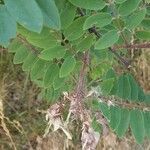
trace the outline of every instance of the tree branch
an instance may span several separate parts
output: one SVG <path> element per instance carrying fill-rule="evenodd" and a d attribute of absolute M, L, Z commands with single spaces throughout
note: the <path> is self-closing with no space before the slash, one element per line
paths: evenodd
<path fill-rule="evenodd" d="M 76 86 L 76 90 L 75 88 L 73 103 L 72 101 L 73 105 L 71 105 L 76 107 L 74 109 L 75 115 L 80 116 L 80 120 L 83 121 L 83 122 L 88 120 L 88 116 L 89 116 L 85 108 L 84 107 L 83 100 L 85 96 L 85 78 L 87 71 L 87 67 L 89 64 L 89 51 L 87 51 L 84 53 L 83 60 L 83 64 L 80 71 L 78 80 Z"/>
<path fill-rule="evenodd" d="M 121 63 L 127 68 L 129 68 L 130 64 L 130 63 L 123 58 L 110 47 L 108 48 L 110 52 L 112 52 Z M 94 33 L 98 39 L 99 37 L 100 39 L 100 35 L 101 36 L 99 32 L 98 33 L 95 27 L 91 27 L 93 28 L 89 28 L 88 30 L 90 33 Z M 78 11 L 81 16 L 84 16 L 85 14 L 82 9 L 78 8 Z"/>
<path fill-rule="evenodd" d="M 142 110 L 146 111 L 150 111 L 150 105 L 142 103 L 141 101 L 139 105 L 138 101 L 137 103 L 135 102 L 129 102 L 124 100 L 123 102 L 121 99 L 114 97 L 110 96 L 108 97 L 101 95 L 97 97 L 99 98 L 97 99 L 101 99 L 99 100 L 109 105 L 110 104 L 117 106 L 122 107 L 129 109 L 134 109 L 134 108 L 144 111 Z"/>
<path fill-rule="evenodd" d="M 85 78 L 87 70 L 87 66 L 89 65 L 89 53 L 87 50 L 84 54 L 83 59 L 83 63 L 82 67 L 80 71 L 79 78 L 77 84 L 77 86 L 75 92 L 78 100 L 82 99 L 83 98 L 84 98 L 85 89 L 85 85 L 84 81 L 85 83 Z"/>
<path fill-rule="evenodd" d="M 124 45 L 117 45 L 112 47 L 113 50 L 120 49 L 149 49 L 150 47 L 150 42 L 145 42 L 147 43 L 132 44 Z"/>

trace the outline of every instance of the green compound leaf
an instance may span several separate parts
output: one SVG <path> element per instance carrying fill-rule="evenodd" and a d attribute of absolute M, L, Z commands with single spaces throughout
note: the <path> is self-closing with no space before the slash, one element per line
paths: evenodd
<path fill-rule="evenodd" d="M 116 74 L 114 70 L 115 69 L 110 68 L 106 73 L 105 77 L 104 78 L 104 79 L 115 78 L 116 78 Z"/>
<path fill-rule="evenodd" d="M 131 88 L 131 98 L 130 99 L 134 101 L 138 100 L 138 86 L 135 80 L 132 75 L 128 74 L 127 77 L 128 77 Z"/>
<path fill-rule="evenodd" d="M 10 13 L 16 20 L 16 21 L 22 25 L 26 28 L 31 31 L 38 32 L 40 32 L 42 30 L 43 24 L 43 18 L 42 13 L 39 7 L 38 8 L 38 4 L 35 1 L 35 0 L 5 0 L 5 4 L 7 8 Z"/>
<path fill-rule="evenodd" d="M 103 0 L 91 0 L 93 1 L 89 0 L 83 0 L 85 1 L 79 0 L 69 0 L 72 4 L 78 7 L 80 7 L 85 9 L 96 10 L 100 10 L 104 8 L 106 4 Z"/>
<path fill-rule="evenodd" d="M 72 23 L 66 30 L 65 28 L 64 34 L 66 38 L 67 39 L 71 41 L 75 40 L 79 38 L 84 34 L 83 27 L 84 21 L 85 23 L 86 15 L 85 17 L 81 17 L 72 22 Z"/>
<path fill-rule="evenodd" d="M 21 45 L 17 50 L 14 56 L 13 62 L 14 64 L 18 64 L 23 63 L 27 56 L 28 56 L 29 50 L 23 45 Z"/>
<path fill-rule="evenodd" d="M 35 80 L 43 76 L 43 74 L 45 70 L 45 64 L 46 64 L 44 60 L 38 59 L 34 64 L 31 69 L 31 74 L 30 72 L 31 80 Z"/>
<path fill-rule="evenodd" d="M 110 113 L 110 109 L 108 105 L 106 103 L 100 102 L 99 104 L 100 110 L 104 116 L 104 118 L 105 116 L 107 120 L 110 121 L 110 116 L 111 118 Z"/>
<path fill-rule="evenodd" d="M 12 53 L 16 53 L 19 48 L 22 44 L 18 39 L 14 39 L 9 45 L 8 47 L 8 51 Z"/>
<path fill-rule="evenodd" d="M 120 110 L 121 112 L 121 116 L 119 124 L 116 130 L 115 131 L 120 138 L 124 136 L 126 131 L 127 131 L 128 127 L 129 127 L 130 119 L 130 111 L 126 109 L 122 109 Z"/>
<path fill-rule="evenodd" d="M 110 119 L 110 123 L 109 124 L 112 129 L 112 130 L 116 130 L 119 124 L 121 117 L 121 111 L 119 107 L 115 106 L 111 106 L 110 109 L 110 115 L 111 115 Z"/>
<path fill-rule="evenodd" d="M 76 64 L 76 59 L 74 57 L 68 56 L 64 61 L 60 69 L 59 76 L 60 78 L 68 76 L 74 69 L 74 68 Z"/>
<path fill-rule="evenodd" d="M 16 22 L 9 13 L 4 5 L 0 5 L 0 45 L 7 46 L 9 43 L 10 39 L 15 37 L 16 35 Z"/>
<path fill-rule="evenodd" d="M 77 51 L 78 51 L 82 52 L 83 51 L 89 50 L 93 44 L 95 40 L 93 35 L 89 35 L 83 39 L 79 42 L 79 45 L 78 43 L 76 47 Z"/>
<path fill-rule="evenodd" d="M 94 130 L 95 131 L 99 133 L 100 133 L 102 129 L 101 125 L 96 119 L 95 117 L 92 121 L 92 126 Z"/>
<path fill-rule="evenodd" d="M 103 94 L 107 94 L 106 95 L 110 93 L 113 87 L 114 83 L 114 78 L 110 78 L 105 80 L 101 83 L 101 89 Z"/>
<path fill-rule="evenodd" d="M 135 11 L 141 1 L 142 0 L 126 0 L 125 2 L 120 5 L 119 10 L 120 15 L 124 16 L 128 16 L 130 14 L 134 11 Z"/>
<path fill-rule="evenodd" d="M 64 54 L 65 56 L 66 51 L 64 47 L 60 45 L 58 46 L 54 46 L 56 47 L 50 48 L 45 50 L 40 53 L 39 58 L 43 59 L 48 61 L 53 59 L 56 58 L 58 59 L 63 58 Z"/>
<path fill-rule="evenodd" d="M 118 82 L 117 79 L 115 79 L 113 87 L 110 93 L 110 95 L 117 95 L 118 86 Z"/>
<path fill-rule="evenodd" d="M 63 10 L 64 10 L 66 2 L 67 1 L 69 0 L 54 0 L 57 7 L 59 11 L 60 14 Z"/>
<path fill-rule="evenodd" d="M 36 0 L 36 1 L 38 4 L 42 12 L 44 21 L 44 25 L 51 28 L 59 30 L 61 27 L 60 18 L 58 10 L 55 4 L 54 0 Z"/>
<path fill-rule="evenodd" d="M 122 98 L 124 99 L 128 99 L 129 100 L 131 96 L 131 88 L 130 83 L 128 78 L 129 77 L 125 75 L 121 75 L 118 80 L 118 86 L 117 95 Z"/>
<path fill-rule="evenodd" d="M 33 32 L 28 30 L 24 27 L 22 25 L 18 24 L 17 29 L 18 34 L 20 34 L 24 36 L 25 37 L 27 37 L 30 32 L 32 33 L 36 33 L 37 32 Z M 41 32 L 42 32 L 42 31 L 41 30 Z"/>
<path fill-rule="evenodd" d="M 140 30 L 142 31 L 136 31 L 135 34 L 138 39 L 145 40 L 149 41 L 150 39 L 150 31 L 142 30 L 144 31 Z"/>
<path fill-rule="evenodd" d="M 30 71 L 31 68 L 37 59 L 37 56 L 31 52 L 30 52 L 24 61 L 22 66 L 22 70 L 25 71 Z"/>
<path fill-rule="evenodd" d="M 129 29 L 133 29 L 139 25 L 145 17 L 146 13 L 146 9 L 142 9 L 140 10 L 139 10 L 131 15 L 131 16 L 128 17 L 126 21 L 126 27 Z"/>
<path fill-rule="evenodd" d="M 137 143 L 141 144 L 143 142 L 145 134 L 144 121 L 143 115 L 141 111 L 137 110 L 131 110 L 130 117 L 130 124 L 132 132 L 135 138 Z"/>
<path fill-rule="evenodd" d="M 57 75 L 53 82 L 54 91 L 55 90 L 56 90 L 62 87 L 65 83 L 65 78 L 60 78 L 58 74 L 58 77 Z"/>
<path fill-rule="evenodd" d="M 92 27 L 93 26 L 101 28 L 111 23 L 112 19 L 111 15 L 107 13 L 98 13 L 93 15 L 88 17 L 85 21 L 84 26 L 83 24 L 83 29 L 86 30 Z"/>
<path fill-rule="evenodd" d="M 47 70 L 46 71 L 45 75 L 44 76 L 44 86 L 46 87 L 50 87 L 48 86 L 53 85 L 54 78 L 55 79 L 58 75 L 59 71 L 59 67 L 55 64 L 50 64 Z"/>
<path fill-rule="evenodd" d="M 28 41 L 28 42 L 37 47 L 45 49 L 50 48 L 51 48 L 57 45 L 58 41 L 56 39 L 53 32 L 52 34 L 50 31 L 51 30 L 47 28 L 43 28 L 43 29 L 39 35 L 39 33 L 29 32 L 25 35 Z M 21 33 L 22 35 L 22 32 Z"/>
<path fill-rule="evenodd" d="M 120 4 L 126 1 L 127 0 L 116 0 L 114 1 L 118 4 Z"/>
<path fill-rule="evenodd" d="M 145 29 L 150 30 L 150 18 L 145 18 L 141 23 L 140 25 Z"/>
<path fill-rule="evenodd" d="M 117 30 L 112 30 L 108 32 L 103 35 L 95 44 L 95 48 L 98 49 L 103 49 L 107 48 L 111 46 L 117 42 L 119 38 L 119 36 L 117 32 Z"/>
<path fill-rule="evenodd" d="M 138 100 L 142 102 L 145 100 L 145 95 L 143 90 L 139 85 L 138 88 Z"/>
<path fill-rule="evenodd" d="M 148 138 L 150 138 L 150 112 L 143 112 L 144 121 L 145 133 Z"/>
<path fill-rule="evenodd" d="M 69 3 L 66 3 L 65 7 L 61 12 L 60 16 L 61 22 L 61 28 L 64 29 L 68 27 L 73 21 L 75 17 L 76 11 L 76 7 L 72 5 L 72 4 L 68 2 Z"/>

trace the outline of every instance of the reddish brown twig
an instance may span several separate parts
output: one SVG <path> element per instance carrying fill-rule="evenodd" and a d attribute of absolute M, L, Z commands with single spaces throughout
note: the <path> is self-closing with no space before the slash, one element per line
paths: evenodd
<path fill-rule="evenodd" d="M 149 49 L 150 47 L 150 42 L 145 42 L 147 43 L 132 44 L 124 45 L 119 45 L 113 46 L 112 50 L 113 48 L 113 50 L 122 49 Z"/>
<path fill-rule="evenodd" d="M 75 90 L 73 95 L 72 98 L 70 106 L 70 112 L 74 114 L 76 117 L 80 118 L 81 122 L 82 120 L 83 122 L 88 120 L 88 116 L 89 116 L 87 112 L 84 108 L 83 100 L 85 96 L 85 78 L 87 71 L 87 67 L 89 63 L 89 53 L 87 50 L 84 54 L 83 58 L 83 62 L 79 75 Z"/>
<path fill-rule="evenodd" d="M 100 100 L 101 101 L 108 104 L 109 105 L 110 104 L 114 105 L 128 109 L 134 109 L 134 108 L 144 111 L 142 110 L 146 111 L 150 111 L 150 105 L 148 104 L 147 104 L 140 102 L 129 102 L 124 100 L 123 102 L 121 99 L 120 99 L 116 97 L 110 97 L 112 96 L 108 97 L 104 96 L 100 95 L 102 96 L 98 96 L 98 100 L 99 98 Z"/>
<path fill-rule="evenodd" d="M 120 62 L 127 68 L 129 68 L 130 64 L 128 61 L 121 57 L 118 53 L 114 52 L 114 50 L 110 47 L 109 46 L 109 51 L 113 53 Z M 100 38 L 101 35 L 100 34 L 96 29 L 95 27 L 91 27 L 93 28 L 89 28 L 88 30 L 90 33 L 94 33 L 98 39 L 99 38 Z M 82 9 L 78 8 L 78 11 L 81 16 L 84 16 L 85 14 Z"/>

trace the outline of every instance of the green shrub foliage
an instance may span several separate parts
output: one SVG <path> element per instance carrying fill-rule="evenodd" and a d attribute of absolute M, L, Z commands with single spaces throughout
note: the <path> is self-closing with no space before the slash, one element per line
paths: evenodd
<path fill-rule="evenodd" d="M 121 138 L 125 135 L 126 131 L 130 128 L 133 135 L 138 143 L 142 143 L 145 137 L 150 137 L 150 96 L 145 93 L 131 73 L 132 72 L 129 68 L 128 61 L 123 58 L 128 55 L 126 50 L 131 46 L 131 41 L 135 41 L 137 43 L 148 42 L 150 39 L 150 21 L 149 17 L 150 13 L 150 8 L 148 5 L 148 1 L 140 0 L 55 0 L 5 0 L 0 5 L 0 45 L 8 48 L 9 53 L 14 53 L 14 64 L 21 64 L 23 70 L 29 74 L 32 81 L 42 89 L 42 94 L 43 98 L 53 102 L 60 99 L 63 91 L 72 92 L 76 84 L 75 79 L 78 78 L 80 68 L 82 67 L 82 55 L 87 52 L 89 53 L 90 61 L 85 78 L 86 78 L 86 87 L 90 89 L 93 86 L 100 88 L 98 95 L 96 98 L 97 103 L 92 105 L 102 113 L 109 123 L 110 128 Z M 113 104 L 108 104 L 107 98 L 111 100 Z M 121 71 L 115 71 L 116 65 Z"/>

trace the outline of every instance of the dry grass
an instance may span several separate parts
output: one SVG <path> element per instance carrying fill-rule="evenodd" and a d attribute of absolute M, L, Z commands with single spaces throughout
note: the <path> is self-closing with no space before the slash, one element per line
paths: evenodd
<path fill-rule="evenodd" d="M 44 132 L 45 123 L 44 120 L 44 116 L 43 116 L 37 112 L 37 109 L 44 109 L 48 107 L 47 103 L 37 98 L 39 91 L 39 89 L 34 86 L 34 85 L 30 83 L 27 76 L 22 72 L 21 67 L 17 65 L 15 66 L 13 65 L 12 60 L 12 56 L 7 53 L 4 50 L 0 55 L 0 121 L 1 125 L 0 130 L 0 150 L 15 149 L 16 146 L 19 150 L 31 148 L 34 144 L 36 140 L 36 137 Z"/>
<path fill-rule="evenodd" d="M 138 80 L 145 91 L 150 93 L 150 50 L 148 49 L 146 50 L 142 50 L 142 52 L 140 56 L 135 59 L 135 64 L 134 64 L 136 67 L 135 72 L 134 72 L 137 78 L 137 80 Z"/>

